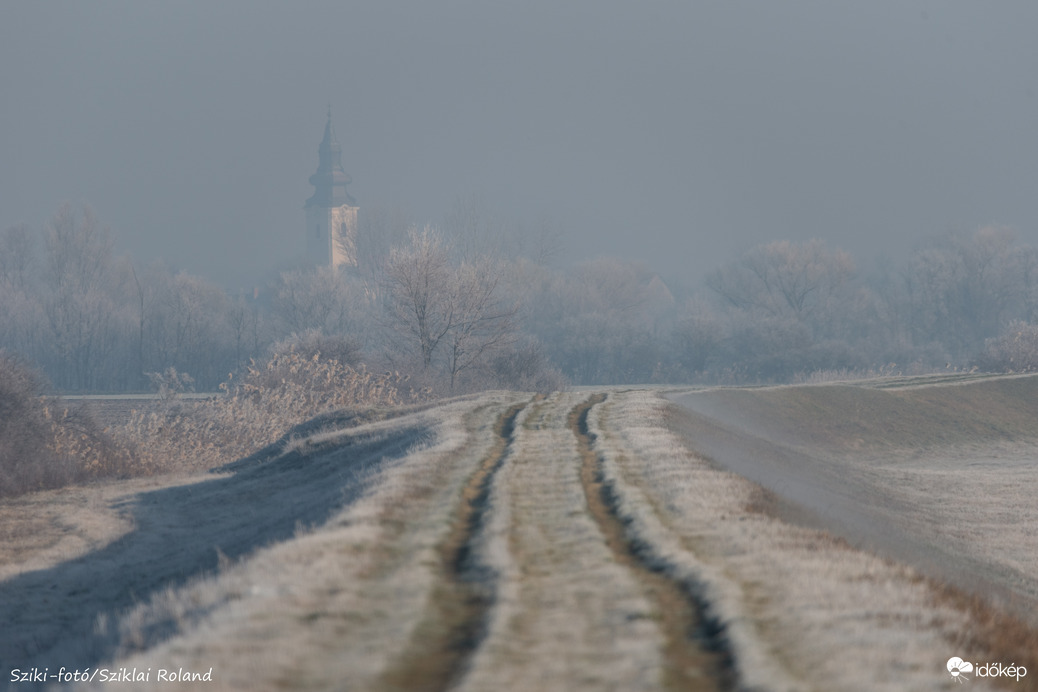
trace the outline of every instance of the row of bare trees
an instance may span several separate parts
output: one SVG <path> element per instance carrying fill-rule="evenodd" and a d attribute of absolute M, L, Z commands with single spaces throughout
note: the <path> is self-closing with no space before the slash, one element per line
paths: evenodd
<path fill-rule="evenodd" d="M 817 239 L 804 243 L 777 242 L 752 248 L 734 261 L 712 272 L 705 281 L 714 301 L 691 303 L 675 328 L 686 352 L 695 352 L 684 360 L 695 371 L 727 372 L 748 379 L 782 379 L 816 370 L 862 370 L 892 368 L 903 372 L 975 365 L 989 343 L 1011 324 L 1032 324 L 1038 315 L 1038 249 L 1019 243 L 1010 229 L 988 227 L 969 234 L 949 234 L 927 240 L 899 262 L 887 258 L 871 271 L 859 271 L 848 253 L 829 249 Z"/>
<path fill-rule="evenodd" d="M 128 391 L 148 387 L 148 373 L 189 372 L 199 390 L 212 390 L 251 359 L 265 356 L 273 343 L 322 335 L 337 337 L 376 365 L 410 372 L 444 391 L 492 385 L 508 385 L 516 370 L 501 361 L 513 351 L 529 350 L 529 343 L 519 337 L 516 300 L 504 297 L 504 262 L 470 244 L 457 243 L 433 227 L 412 227 L 391 237 L 382 218 L 362 236 L 372 241 L 363 245 L 365 263 L 348 273 L 324 267 L 286 270 L 251 295 L 232 295 L 209 281 L 156 264 L 142 268 L 115 254 L 110 230 L 101 226 L 90 209 L 63 205 L 40 235 L 21 225 L 0 234 L 0 349 L 17 352 L 41 368 L 60 391 Z M 545 359 L 536 360 L 540 374 L 549 373 Z"/>
<path fill-rule="evenodd" d="M 318 341 L 374 368 L 405 371 L 443 394 L 492 386 L 551 390 L 566 381 L 576 384 L 706 381 L 783 381 L 815 371 L 922 370 L 996 362 L 983 354 L 1011 324 L 1017 336 L 998 343 L 1018 345 L 1038 319 L 1038 250 L 1018 242 L 1010 230 L 992 228 L 929 240 L 908 256 L 862 271 L 848 254 L 816 240 L 798 243 L 783 241 L 754 247 L 708 275 L 702 286 L 669 285 L 642 263 L 600 257 L 561 269 L 552 262 L 557 233 L 510 233 L 478 204 L 459 204 L 441 228 L 411 224 L 400 212 L 372 210 L 362 218 L 355 247 L 359 262 L 346 271 L 319 268 L 284 270 L 254 293 L 233 294 L 206 280 L 156 264 L 144 267 L 116 254 L 111 236 L 88 208 L 62 207 L 41 234 L 19 225 L 0 233 L 0 346 L 37 364 L 61 391 L 125 391 L 146 389 L 150 373 L 189 372 L 199 389 L 210 390 L 284 339 Z"/>
<path fill-rule="evenodd" d="M 215 285 L 200 278 L 172 271 L 160 264 L 137 269 L 127 257 L 115 255 L 111 232 L 99 224 L 91 209 L 63 205 L 41 235 L 23 226 L 8 228 L 0 237 L 0 347 L 19 353 L 42 369 L 57 388 L 66 391 L 123 391 L 146 387 L 146 371 L 160 371 L 170 366 L 192 372 L 206 386 L 220 381 L 246 354 L 246 343 L 254 330 L 255 317 L 242 299 L 235 299 Z"/>

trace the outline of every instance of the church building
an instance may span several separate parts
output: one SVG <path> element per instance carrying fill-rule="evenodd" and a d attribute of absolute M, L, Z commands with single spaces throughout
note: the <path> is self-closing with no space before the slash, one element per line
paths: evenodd
<path fill-rule="evenodd" d="M 308 179 L 315 188 L 315 193 L 305 202 L 306 244 L 306 257 L 313 265 L 338 267 L 346 265 L 356 265 L 355 243 L 358 206 L 346 189 L 352 178 L 344 172 L 341 161 L 341 147 L 334 134 L 330 106 L 323 138 L 319 146 L 319 163 L 317 171 Z"/>

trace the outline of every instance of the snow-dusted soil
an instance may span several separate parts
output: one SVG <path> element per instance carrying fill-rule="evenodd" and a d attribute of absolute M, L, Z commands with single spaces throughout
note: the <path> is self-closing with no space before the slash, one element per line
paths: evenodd
<path fill-rule="evenodd" d="M 125 482 L 39 494 L 0 503 L 7 530 L 0 534 L 0 673 L 11 690 L 44 686 L 9 682 L 11 669 L 80 669 L 95 674 L 87 689 L 328 690 L 941 690 L 958 686 L 944 666 L 950 656 L 978 656 L 986 641 L 966 610 L 909 567 L 851 547 L 827 533 L 776 518 L 759 486 L 693 452 L 698 439 L 658 390 L 562 392 L 546 397 L 500 392 L 465 398 L 392 419 L 296 439 L 232 465 L 217 475 Z M 159 671 L 210 672 L 208 682 L 158 682 Z M 102 683 L 99 669 L 144 677 L 134 682 Z M 991 689 L 979 678 L 970 680 L 972 689 Z M 1010 688 L 1033 690 L 1026 679 Z"/>

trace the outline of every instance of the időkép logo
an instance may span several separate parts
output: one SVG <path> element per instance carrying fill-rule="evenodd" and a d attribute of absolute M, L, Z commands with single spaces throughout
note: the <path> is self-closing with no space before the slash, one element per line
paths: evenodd
<path fill-rule="evenodd" d="M 1000 663 L 987 663 L 983 664 L 966 661 L 959 657 L 952 657 L 947 662 L 946 666 L 949 673 L 954 679 L 960 683 L 970 679 L 968 673 L 976 677 L 987 678 L 1005 677 L 1014 678 L 1018 681 L 1027 675 L 1027 669 L 1022 666 L 1016 666 L 1014 662 L 1007 666 Z"/>

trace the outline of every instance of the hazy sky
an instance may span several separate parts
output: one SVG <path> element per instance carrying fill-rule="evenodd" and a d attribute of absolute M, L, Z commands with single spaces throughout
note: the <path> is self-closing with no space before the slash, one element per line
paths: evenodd
<path fill-rule="evenodd" d="M 118 236 L 119 246 L 142 262 L 161 256 L 174 265 L 234 285 L 302 253 L 303 210 L 329 103 L 359 206 L 400 206 L 417 218 L 439 221 L 459 196 L 479 195 L 502 215 L 532 225 L 543 216 L 565 229 L 568 257 L 614 255 L 647 260 L 666 274 L 696 278 L 749 245 L 770 240 L 820 237 L 866 261 L 883 248 L 896 255 L 924 236 L 993 223 L 1015 227 L 1025 242 L 1038 243 L 1038 5 L 1034 2 L 590 2 L 253 2 L 46 2 L 5 0 L 0 6 L 0 228 L 22 222 L 40 227 L 62 201 L 87 201 Z"/>

